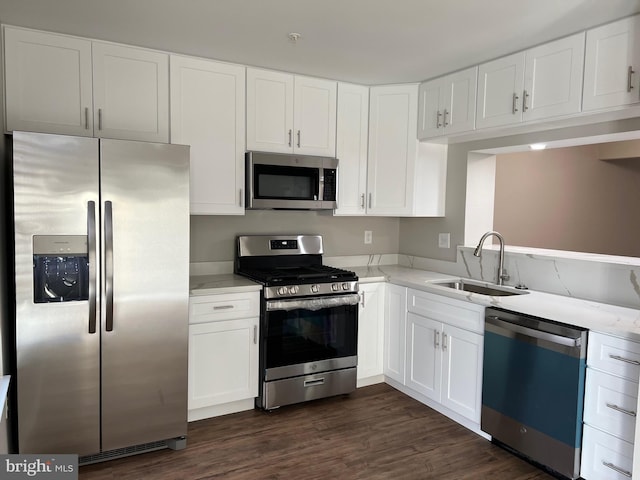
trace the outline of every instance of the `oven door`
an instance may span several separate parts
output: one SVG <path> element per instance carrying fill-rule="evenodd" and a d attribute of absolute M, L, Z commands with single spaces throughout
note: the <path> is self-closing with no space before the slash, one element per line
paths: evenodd
<path fill-rule="evenodd" d="M 266 301 L 263 331 L 263 358 L 265 370 L 264 381 L 267 381 L 357 366 L 357 333 L 359 296 L 354 293 L 335 296 L 269 300 Z"/>

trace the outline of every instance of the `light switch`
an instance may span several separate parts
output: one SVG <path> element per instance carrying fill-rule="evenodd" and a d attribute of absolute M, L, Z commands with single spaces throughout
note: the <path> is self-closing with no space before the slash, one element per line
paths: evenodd
<path fill-rule="evenodd" d="M 364 234 L 364 243 L 367 244 L 372 244 L 372 231 L 365 231 Z"/>
<path fill-rule="evenodd" d="M 438 239 L 438 247 L 441 248 L 450 248 L 450 233 L 440 233 Z"/>

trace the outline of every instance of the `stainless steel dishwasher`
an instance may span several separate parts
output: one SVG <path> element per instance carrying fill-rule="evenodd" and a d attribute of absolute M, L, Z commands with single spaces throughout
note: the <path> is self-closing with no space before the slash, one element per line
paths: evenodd
<path fill-rule="evenodd" d="M 493 440 L 564 476 L 574 479 L 579 477 L 586 356 L 587 330 L 531 316 L 496 308 L 487 308 L 485 320 L 481 429 L 492 436 Z"/>

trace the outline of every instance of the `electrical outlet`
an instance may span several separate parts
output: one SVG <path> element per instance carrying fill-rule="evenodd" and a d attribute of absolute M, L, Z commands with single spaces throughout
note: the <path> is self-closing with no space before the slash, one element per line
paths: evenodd
<path fill-rule="evenodd" d="M 441 248 L 450 248 L 450 233 L 440 233 L 438 237 L 438 247 Z"/>
<path fill-rule="evenodd" d="M 365 232 L 364 230 L 364 243 L 367 244 L 372 244 L 372 231 L 370 231 L 366 230 Z"/>

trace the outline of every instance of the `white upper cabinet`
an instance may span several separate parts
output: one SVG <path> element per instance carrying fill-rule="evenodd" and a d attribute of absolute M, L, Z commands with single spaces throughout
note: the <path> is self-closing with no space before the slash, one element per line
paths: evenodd
<path fill-rule="evenodd" d="M 171 102 L 171 143 L 190 145 L 191 160 L 190 167 L 190 212 L 194 215 L 244 215 L 244 205 L 245 101 L 245 68 L 241 66 L 176 55 L 170 58 Z"/>
<path fill-rule="evenodd" d="M 497 59 L 479 66 L 476 128 L 494 127 L 578 113 L 581 107 L 582 75 L 584 60 L 584 32 L 542 45 L 529 50 Z"/>
<path fill-rule="evenodd" d="M 7 131 L 24 130 L 41 132 L 161 142 L 167 143 L 169 139 L 168 54 L 126 46 L 92 41 L 79 38 L 9 27 L 5 27 L 6 125 Z"/>
<path fill-rule="evenodd" d="M 16 130 L 85 136 L 93 136 L 91 44 L 89 40 L 28 30 L 4 27 L 5 54 L 6 120 L 6 130 L 10 132 Z"/>
<path fill-rule="evenodd" d="M 247 90 L 246 94 L 247 108 L 247 149 L 251 150 L 282 153 L 296 153 L 306 155 L 335 156 L 336 114 L 337 83 L 333 81 L 299 76 L 266 70 L 247 68 Z"/>
<path fill-rule="evenodd" d="M 367 213 L 372 215 L 389 216 L 444 216 L 444 199 L 446 180 L 447 146 L 441 145 L 419 143 L 416 136 L 418 84 L 404 84 L 372 87 L 370 91 L 369 152 L 367 179 Z"/>
<path fill-rule="evenodd" d="M 583 111 L 589 111 L 627 105 L 640 102 L 640 84 L 638 80 L 640 73 L 640 16 L 634 16 L 587 31 L 584 80 Z"/>
<path fill-rule="evenodd" d="M 94 123 L 97 127 L 94 135 L 102 137 L 169 143 L 169 59 L 167 54 L 113 44 L 93 42 L 94 104 Z"/>
<path fill-rule="evenodd" d="M 469 131 L 475 129 L 475 116 L 478 67 L 473 67 L 463 71 L 457 72 L 441 78 L 422 83 L 419 90 L 418 133 L 418 138 L 423 139 Z"/>
<path fill-rule="evenodd" d="M 368 137 L 369 87 L 343 83 L 338 83 L 338 94 L 336 145 L 336 155 L 339 161 L 338 188 L 338 208 L 333 212 L 337 215 L 364 215 L 366 211 L 366 196 Z"/>

